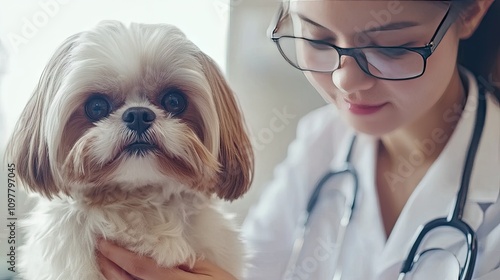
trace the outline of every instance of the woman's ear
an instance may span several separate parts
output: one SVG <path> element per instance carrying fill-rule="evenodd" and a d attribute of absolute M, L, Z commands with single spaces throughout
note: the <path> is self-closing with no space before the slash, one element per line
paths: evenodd
<path fill-rule="evenodd" d="M 460 21 L 459 38 L 463 40 L 468 38 L 472 36 L 480 24 L 483 18 L 487 12 L 489 8 L 494 1 L 495 0 L 473 0 L 471 4 L 467 4 L 468 6 L 462 11 L 459 19 Z"/>

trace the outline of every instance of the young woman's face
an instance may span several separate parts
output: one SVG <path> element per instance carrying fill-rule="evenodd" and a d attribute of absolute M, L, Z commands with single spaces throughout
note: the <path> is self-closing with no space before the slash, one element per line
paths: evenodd
<path fill-rule="evenodd" d="M 342 56 L 339 68 L 331 73 L 304 72 L 310 82 L 328 102 L 334 103 L 339 111 L 356 130 L 373 135 L 382 135 L 413 123 L 426 114 L 439 102 L 456 72 L 456 60 L 459 40 L 457 29 L 454 24 L 448 31 L 433 54 L 428 58 L 426 69 L 423 75 L 415 79 L 399 81 L 381 80 L 366 74 L 352 57 Z M 304 0 L 298 1 L 290 0 L 290 12 L 296 36 L 326 41 L 338 47 L 387 46 L 397 46 L 420 47 L 428 44 L 448 9 L 447 4 L 430 1 L 332 1 Z"/>

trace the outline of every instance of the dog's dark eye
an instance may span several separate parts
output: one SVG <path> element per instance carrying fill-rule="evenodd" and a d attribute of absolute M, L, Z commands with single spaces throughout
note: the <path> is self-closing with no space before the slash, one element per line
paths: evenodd
<path fill-rule="evenodd" d="M 185 110 L 187 106 L 187 101 L 184 94 L 181 90 L 175 89 L 171 89 L 166 92 L 162 98 L 161 103 L 165 110 L 175 115 L 182 113 Z"/>
<path fill-rule="evenodd" d="M 94 96 L 87 100 L 85 104 L 85 111 L 88 118 L 93 121 L 97 121 L 109 115 L 111 107 L 109 103 L 104 97 L 100 96 Z"/>

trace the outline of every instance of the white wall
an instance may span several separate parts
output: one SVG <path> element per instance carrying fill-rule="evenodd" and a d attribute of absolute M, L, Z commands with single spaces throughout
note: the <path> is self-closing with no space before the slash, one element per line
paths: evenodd
<path fill-rule="evenodd" d="M 9 131 L 13 128 L 15 121 L 31 93 L 45 64 L 55 50 L 65 38 L 73 34 L 94 27 L 100 20 L 111 19 L 119 20 L 127 23 L 132 22 L 155 23 L 161 22 L 174 24 L 181 28 L 191 40 L 195 43 L 204 51 L 215 59 L 221 66 L 225 65 L 226 40 L 229 5 L 223 0 L 148 0 L 144 1 L 134 0 L 42 0 L 34 1 L 0 0 L 0 27 L 3 41 L 9 52 L 10 68 L 4 79 L 4 88 L 0 96 L 0 109 L 7 113 L 7 120 L 6 124 Z"/>

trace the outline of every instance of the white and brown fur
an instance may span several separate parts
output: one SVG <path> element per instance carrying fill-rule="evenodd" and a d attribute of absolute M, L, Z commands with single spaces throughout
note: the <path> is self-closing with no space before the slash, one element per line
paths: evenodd
<path fill-rule="evenodd" d="M 92 30 L 71 36 L 60 46 L 47 65 L 35 90 L 20 118 L 8 146 L 8 159 L 16 164 L 18 175 L 29 190 L 39 194 L 39 202 L 25 221 L 26 243 L 21 247 L 18 267 L 22 278 L 28 280 L 83 280 L 104 279 L 99 270 L 95 257 L 96 238 L 102 236 L 130 250 L 155 259 L 159 265 L 169 267 L 185 263 L 192 264 L 197 258 L 206 258 L 239 278 L 243 274 L 245 250 L 234 225 L 218 206 L 219 199 L 232 200 L 242 196 L 251 184 L 253 172 L 253 155 L 243 119 L 233 93 L 214 62 L 191 42 L 174 26 L 162 24 L 154 25 L 132 24 L 128 27 L 116 21 L 105 21 Z M 153 152 L 135 156 L 125 152 L 126 146 L 139 138 L 121 121 L 125 109 L 135 106 L 147 107 L 158 116 L 142 138 L 158 148 Z M 187 110 L 176 117 L 166 112 L 159 103 L 160 92 L 172 87 L 182 90 L 188 101 Z M 105 118 L 93 123 L 85 114 L 84 102 L 95 93 L 103 94 L 112 102 L 112 112 Z"/>

